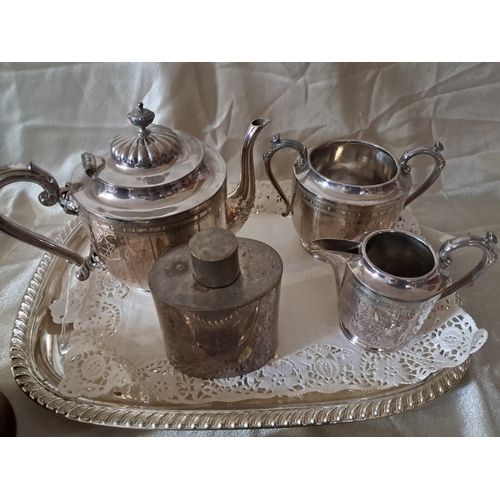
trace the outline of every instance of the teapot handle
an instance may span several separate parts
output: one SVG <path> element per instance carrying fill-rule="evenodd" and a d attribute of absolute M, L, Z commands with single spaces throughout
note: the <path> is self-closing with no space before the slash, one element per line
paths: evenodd
<path fill-rule="evenodd" d="M 0 167 L 0 189 L 9 184 L 17 182 L 31 182 L 39 185 L 45 189 L 38 197 L 41 204 L 45 206 L 54 206 L 58 201 L 66 212 L 75 215 L 79 212 L 75 205 L 67 198 L 69 189 L 60 189 L 54 177 L 36 165 L 30 163 L 25 167 Z M 0 214 L 0 231 L 19 240 L 37 247 L 63 258 L 79 267 L 76 276 L 82 282 L 87 279 L 91 270 L 101 266 L 95 254 L 85 258 L 69 248 L 23 227 L 4 216 Z"/>
<path fill-rule="evenodd" d="M 458 291 L 458 290 L 467 285 L 482 275 L 487 268 L 496 261 L 497 257 L 495 250 L 495 246 L 498 242 L 497 237 L 491 232 L 487 232 L 486 237 L 482 238 L 477 236 L 468 236 L 453 238 L 444 243 L 440 250 L 438 255 L 441 268 L 446 268 L 453 262 L 448 254 L 462 247 L 473 246 L 481 248 L 484 253 L 480 262 L 468 273 L 455 283 L 447 286 L 439 298 L 443 298 Z"/>
<path fill-rule="evenodd" d="M 264 159 L 266 172 L 272 184 L 279 194 L 285 203 L 286 209 L 282 214 L 283 218 L 292 212 L 292 205 L 290 201 L 286 196 L 271 170 L 271 157 L 279 150 L 285 148 L 290 148 L 294 149 L 299 153 L 300 157 L 295 164 L 299 169 L 307 164 L 307 148 L 299 142 L 294 140 L 288 139 L 281 140 L 279 133 L 271 139 L 272 146 L 264 153 L 263 158 Z"/>
<path fill-rule="evenodd" d="M 444 150 L 444 146 L 440 142 L 436 142 L 434 148 L 420 148 L 405 152 L 400 159 L 400 165 L 402 170 L 405 174 L 409 174 L 411 172 L 411 168 L 408 162 L 410 159 L 418 155 L 425 154 L 432 156 L 435 160 L 436 164 L 433 170 L 429 176 L 406 200 L 404 206 L 406 206 L 422 194 L 437 180 L 446 164 L 445 158 L 440 154 Z"/>

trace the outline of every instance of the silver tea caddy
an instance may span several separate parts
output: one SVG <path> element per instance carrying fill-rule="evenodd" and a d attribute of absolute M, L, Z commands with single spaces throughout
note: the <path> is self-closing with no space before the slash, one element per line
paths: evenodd
<path fill-rule="evenodd" d="M 355 345 L 369 351 L 390 352 L 400 349 L 421 329 L 425 320 L 438 300 L 452 294 L 479 277 L 498 258 L 495 249 L 498 240 L 493 233 L 487 233 L 486 237 L 470 236 L 453 238 L 445 242 L 436 253 L 426 240 L 409 232 L 389 229 L 364 233 L 354 240 L 326 239 L 315 240 L 308 245 L 307 250 L 318 258 L 330 263 L 334 270 L 338 295 L 339 323 L 344 334 Z M 450 254 L 458 249 L 471 246 L 480 248 L 483 252 L 483 257 L 473 269 L 452 285 L 449 280 L 448 266 L 452 263 Z"/>
<path fill-rule="evenodd" d="M 368 142 L 353 140 L 330 141 L 315 147 L 308 153 L 307 148 L 299 142 L 288 139 L 281 140 L 278 133 L 271 141 L 272 145 L 264 155 L 266 173 L 286 205 L 286 209 L 281 215 L 292 214 L 293 224 L 304 246 L 317 238 L 352 238 L 366 231 L 394 227 L 402 209 L 418 197 L 436 181 L 446 163 L 441 153 L 443 146 L 438 141 L 433 148 L 420 148 L 405 152 L 399 161 L 386 149 Z M 274 154 L 284 148 L 292 148 L 300 154 L 293 166 L 292 187 L 292 197 L 290 201 L 276 180 L 271 168 L 271 160 Z M 409 195 L 412 184 L 409 161 L 417 155 L 430 155 L 435 163 L 435 167 L 425 182 Z"/>
<path fill-rule="evenodd" d="M 283 265 L 279 254 L 271 247 L 260 241 L 244 238 L 238 238 L 228 230 L 217 228 L 209 228 L 194 235 L 188 244 L 177 247 L 164 254 L 152 267 L 149 279 L 149 287 L 153 297 L 165 344 L 167 357 L 172 365 L 184 374 L 206 379 L 240 376 L 260 368 L 275 355 L 278 341 L 278 323 L 280 292 Z"/>
<path fill-rule="evenodd" d="M 81 164 L 75 169 L 69 182 L 61 189 L 53 176 L 32 163 L 26 166 L 0 167 L 0 188 L 8 184 L 21 181 L 39 184 L 44 188 L 38 199 L 44 206 L 60 205 L 67 214 L 78 216 L 91 242 L 90 256 L 85 257 L 70 249 L 20 226 L 0 214 L 0 231 L 65 259 L 78 266 L 77 277 L 80 281 L 87 279 L 90 271 L 96 268 L 106 269 L 115 277 L 132 286 L 147 289 L 148 274 L 155 260 L 167 250 L 188 241 L 197 232 L 205 228 L 218 227 L 239 231 L 251 212 L 255 197 L 255 179 L 253 163 L 253 148 L 257 135 L 269 121 L 264 119 L 253 120 L 244 136 L 241 154 L 241 175 L 239 185 L 227 196 L 226 163 L 215 149 L 187 133 L 152 124 L 155 114 L 140 103 L 127 115 L 133 126 L 94 154 L 86 152 L 81 155 Z"/>

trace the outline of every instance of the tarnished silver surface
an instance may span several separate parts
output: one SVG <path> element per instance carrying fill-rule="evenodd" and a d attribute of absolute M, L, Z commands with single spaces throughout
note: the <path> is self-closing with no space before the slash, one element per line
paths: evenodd
<path fill-rule="evenodd" d="M 277 252 L 267 244 L 247 238 L 237 238 L 227 230 L 211 228 L 195 235 L 188 245 L 182 245 L 163 255 L 152 267 L 149 280 L 149 285 L 159 319 L 169 361 L 180 371 L 189 375 L 206 379 L 223 378 L 244 375 L 260 368 L 275 355 L 278 341 L 278 323 L 280 292 L 283 264 Z"/>
<path fill-rule="evenodd" d="M 93 154 L 86 152 L 81 155 L 81 165 L 74 172 L 69 183 L 62 189 L 48 172 L 31 164 L 26 167 L 13 166 L 0 168 L 0 187 L 15 182 L 25 181 L 38 183 L 45 189 L 39 197 L 41 203 L 48 206 L 59 203 L 66 213 L 79 216 L 92 244 L 92 254 L 86 258 L 63 246 L 24 228 L 0 215 L 0 231 L 51 252 L 79 266 L 78 279 L 84 280 L 95 267 L 106 268 L 116 277 L 133 286 L 147 289 L 147 275 L 155 260 L 167 249 L 186 242 L 199 230 L 210 227 L 226 227 L 235 232 L 241 228 L 250 214 L 255 198 L 255 181 L 253 159 L 253 145 L 258 134 L 269 121 L 261 118 L 252 122 L 244 137 L 241 155 L 241 179 L 235 190 L 226 197 L 226 165 L 220 154 L 213 148 L 186 133 L 151 124 L 155 114 L 139 103 L 138 109 L 128 114 L 131 123 L 139 128 L 117 136 L 112 143 Z"/>
<path fill-rule="evenodd" d="M 441 154 L 444 146 L 437 142 L 433 148 L 422 148 L 405 152 L 400 161 L 385 149 L 367 142 L 350 140 L 332 141 L 317 146 L 308 154 L 306 147 L 294 140 L 281 140 L 277 134 L 271 141 L 272 145 L 264 155 L 267 175 L 285 203 L 286 209 L 282 215 L 292 214 L 294 226 L 304 246 L 318 238 L 353 238 L 365 231 L 393 227 L 403 207 L 419 196 L 435 182 L 445 165 L 445 161 Z M 285 148 L 295 149 L 299 154 L 293 169 L 292 199 L 288 199 L 273 175 L 271 167 L 271 159 L 276 152 Z M 421 154 L 430 156 L 436 161 L 433 171 L 424 183 L 409 197 L 412 184 L 408 160 Z"/>
<path fill-rule="evenodd" d="M 486 239 L 475 236 L 454 238 L 445 242 L 437 254 L 424 238 L 405 231 L 384 229 L 362 234 L 355 240 L 318 239 L 310 243 L 307 248 L 310 253 L 331 264 L 335 274 L 338 293 L 339 323 L 344 333 L 353 344 L 370 351 L 391 352 L 400 349 L 418 332 L 437 301 L 457 291 L 480 276 L 496 259 L 495 245 L 498 239 L 491 233 L 487 233 Z M 483 251 L 483 256 L 476 267 L 453 285 L 449 283 L 448 265 L 452 262 L 448 253 L 467 246 L 477 247 Z"/>
<path fill-rule="evenodd" d="M 12 334 L 10 349 L 11 370 L 18 385 L 29 398 L 46 409 L 71 420 L 106 426 L 140 429 L 240 429 L 305 426 L 351 422 L 391 416 L 427 405 L 451 390 L 460 382 L 470 363 L 470 359 L 456 367 L 439 371 L 419 384 L 388 390 L 380 390 L 367 393 L 362 391 L 327 394 L 310 393 L 299 398 L 254 400 L 233 404 L 188 406 L 178 405 L 146 405 L 142 402 L 129 401 L 125 404 L 112 398 L 93 400 L 82 398 L 68 398 L 61 395 L 57 388 L 60 378 L 57 366 L 58 361 L 50 350 L 50 340 L 54 334 L 53 325 L 46 321 L 51 316 L 48 307 L 55 298 L 59 297 L 64 284 L 60 279 L 67 270 L 68 264 L 50 254 L 45 254 L 36 269 L 21 302 Z M 82 251 L 87 245 L 89 240 L 75 218 L 62 233 L 61 237 L 65 243 Z"/>

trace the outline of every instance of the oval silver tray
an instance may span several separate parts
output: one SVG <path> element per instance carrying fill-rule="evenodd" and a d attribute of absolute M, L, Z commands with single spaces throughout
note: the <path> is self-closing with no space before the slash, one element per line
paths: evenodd
<path fill-rule="evenodd" d="M 61 378 L 57 357 L 54 353 L 54 338 L 60 325 L 55 325 L 51 320 L 49 305 L 60 296 L 65 270 L 69 264 L 46 253 L 38 266 L 25 293 L 16 318 L 10 345 L 10 357 L 12 373 L 20 388 L 34 401 L 47 409 L 70 419 L 100 425 L 144 429 L 238 429 L 284 427 L 329 424 L 364 420 L 394 415 L 426 405 L 449 391 L 459 383 L 469 366 L 469 359 L 456 367 L 440 370 L 420 383 L 388 390 L 365 393 L 361 390 L 329 394 L 311 393 L 294 398 L 255 399 L 231 404 L 224 403 L 197 405 L 147 405 L 130 401 L 122 401 L 109 397 L 96 400 L 81 398 L 68 398 L 59 393 L 57 388 Z M 76 219 L 62 231 L 59 239 L 72 248 L 84 248 L 88 243 L 84 232 Z"/>

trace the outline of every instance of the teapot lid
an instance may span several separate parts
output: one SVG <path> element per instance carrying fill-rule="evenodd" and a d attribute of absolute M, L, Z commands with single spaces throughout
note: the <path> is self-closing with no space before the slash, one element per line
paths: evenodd
<path fill-rule="evenodd" d="M 119 135 L 111 142 L 111 156 L 121 166 L 125 168 L 136 168 L 149 169 L 172 164 L 179 155 L 180 149 L 180 142 L 177 134 L 170 129 L 160 125 L 154 125 L 149 128 L 155 117 L 155 113 L 149 109 L 145 109 L 141 101 L 135 110 L 131 111 L 127 116 L 131 123 L 140 130 L 133 129 L 124 134 Z"/>
<path fill-rule="evenodd" d="M 127 116 L 134 127 L 115 137 L 111 144 L 93 154 L 84 152 L 81 156 L 83 169 L 77 168 L 71 179 L 72 184 L 79 187 L 72 193 L 79 205 L 93 212 L 127 218 L 148 218 L 183 212 L 197 206 L 217 192 L 225 181 L 226 169 L 224 161 L 218 152 L 186 132 L 176 131 L 161 125 L 152 125 L 156 113 L 144 108 L 142 101 Z"/>
<path fill-rule="evenodd" d="M 195 172 L 203 157 L 203 148 L 198 140 L 193 137 L 181 132 L 176 133 L 171 129 L 161 125 L 152 125 L 156 113 L 143 107 L 141 101 L 134 110 L 127 114 L 129 121 L 137 128 L 130 128 L 123 133 L 115 137 L 111 144 L 110 152 L 111 156 L 109 160 L 105 160 L 102 165 L 88 164 L 85 157 L 82 158 L 83 167 L 87 175 L 97 183 L 96 188 L 102 189 L 111 194 L 121 191 L 117 197 L 146 197 L 150 200 L 156 190 L 158 196 L 162 196 L 163 189 L 159 189 L 191 176 Z"/>

